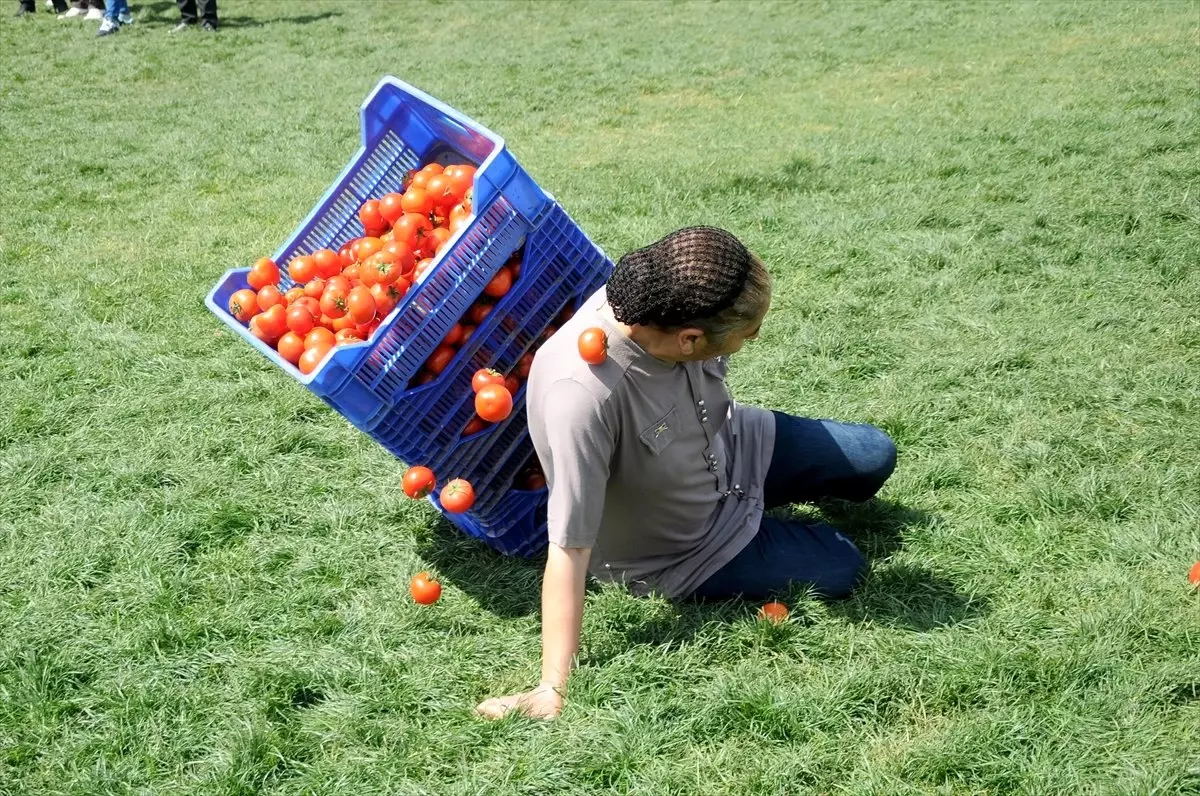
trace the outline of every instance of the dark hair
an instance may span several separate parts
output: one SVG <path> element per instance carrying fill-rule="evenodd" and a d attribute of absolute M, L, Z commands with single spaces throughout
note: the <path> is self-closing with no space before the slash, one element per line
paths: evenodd
<path fill-rule="evenodd" d="M 619 260 L 607 284 L 606 295 L 616 320 L 626 324 L 651 326 L 666 329 L 694 325 L 718 343 L 731 331 L 746 325 L 758 316 L 769 296 L 770 277 L 763 263 L 729 232 L 715 227 L 697 226 L 681 229 L 648 246 L 629 252 Z"/>

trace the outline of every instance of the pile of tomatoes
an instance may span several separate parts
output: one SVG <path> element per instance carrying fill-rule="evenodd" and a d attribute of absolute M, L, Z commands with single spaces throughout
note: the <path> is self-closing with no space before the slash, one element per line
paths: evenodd
<path fill-rule="evenodd" d="M 327 248 L 292 258 L 286 269 L 294 287 L 280 290 L 281 272 L 277 264 L 265 257 L 257 261 L 248 273 L 249 288 L 234 292 L 227 308 L 234 317 L 306 375 L 314 371 L 336 345 L 366 341 L 412 286 L 421 280 L 450 239 L 470 218 L 475 167 L 463 164 L 444 166 L 432 162 L 407 176 L 402 193 L 392 193 L 364 202 L 357 212 L 366 234 L 347 242 L 337 251 Z M 515 269 L 506 264 L 484 291 L 488 299 L 504 295 L 519 272 L 519 261 Z M 462 326 L 458 346 L 470 336 Z"/>

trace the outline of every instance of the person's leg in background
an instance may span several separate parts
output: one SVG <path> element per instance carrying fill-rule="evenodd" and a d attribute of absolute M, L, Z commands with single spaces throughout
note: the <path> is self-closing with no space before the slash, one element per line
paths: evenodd
<path fill-rule="evenodd" d="M 208 30 L 215 30 L 219 25 L 219 21 L 217 15 L 217 0 L 197 0 L 202 27 Z"/>
<path fill-rule="evenodd" d="M 118 31 L 123 23 L 122 16 L 132 22 L 132 18 L 128 10 L 127 0 L 108 0 L 104 18 L 97 35 L 106 36 Z"/>
<path fill-rule="evenodd" d="M 173 32 L 182 30 L 189 26 L 197 24 L 198 20 L 196 0 L 176 0 L 180 12 L 181 18 L 180 22 L 173 30 Z"/>
<path fill-rule="evenodd" d="M 35 0 L 19 0 L 19 8 L 16 17 L 23 17 L 36 12 Z"/>
<path fill-rule="evenodd" d="M 105 17 L 106 9 L 105 0 L 86 0 L 81 5 L 86 8 L 86 13 L 84 18 L 88 20 L 101 20 Z"/>

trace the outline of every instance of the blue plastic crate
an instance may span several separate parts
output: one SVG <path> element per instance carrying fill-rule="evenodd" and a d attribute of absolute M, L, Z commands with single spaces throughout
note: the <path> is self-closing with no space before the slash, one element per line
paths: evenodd
<path fill-rule="evenodd" d="M 564 211 L 516 162 L 500 137 L 451 108 L 395 78 L 382 79 L 362 106 L 362 147 L 315 208 L 275 254 L 286 287 L 291 285 L 284 266 L 293 257 L 327 247 L 334 249 L 365 233 L 356 213 L 362 202 L 399 189 L 407 173 L 427 162 L 477 164 L 473 193 L 474 215 L 368 341 L 335 348 L 318 369 L 306 377 L 227 313 L 229 296 L 247 285 L 248 268 L 230 269 L 207 296 L 206 306 L 244 339 L 402 461 L 431 467 L 441 483 L 460 476 L 472 482 L 478 498 L 470 513 L 445 516 L 460 529 L 508 555 L 532 555 L 545 546 L 545 492 L 512 490 L 513 475 L 533 451 L 526 424 L 523 388 L 515 397 L 511 417 L 465 439 L 461 433 L 474 415 L 471 376 L 482 366 L 509 373 L 563 309 L 575 306 L 607 279 L 613 264 Z M 436 381 L 414 388 L 409 386 L 414 376 L 498 271 L 517 250 L 524 250 L 520 276 Z"/>

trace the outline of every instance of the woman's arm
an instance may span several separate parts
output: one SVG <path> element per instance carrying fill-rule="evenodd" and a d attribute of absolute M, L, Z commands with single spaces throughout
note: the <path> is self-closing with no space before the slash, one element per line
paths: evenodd
<path fill-rule="evenodd" d="M 578 649 L 590 548 L 564 548 L 551 543 L 549 547 L 542 588 L 542 673 L 539 685 L 530 691 L 489 699 L 477 705 L 476 712 L 485 718 L 498 718 L 515 709 L 532 718 L 555 718 L 561 711 L 566 684 Z"/>

